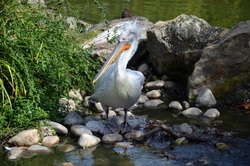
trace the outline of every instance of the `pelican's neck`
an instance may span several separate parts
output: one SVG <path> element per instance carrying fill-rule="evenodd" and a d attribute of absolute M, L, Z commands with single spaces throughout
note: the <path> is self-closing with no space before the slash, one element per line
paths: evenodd
<path fill-rule="evenodd" d="M 139 41 L 135 40 L 131 43 L 131 47 L 127 50 L 124 50 L 119 57 L 118 61 L 116 63 L 116 69 L 115 73 L 116 77 L 120 77 L 118 78 L 125 76 L 126 72 L 125 71 L 127 67 L 127 65 L 130 59 L 132 58 L 136 51 L 138 46 L 138 42 Z"/>

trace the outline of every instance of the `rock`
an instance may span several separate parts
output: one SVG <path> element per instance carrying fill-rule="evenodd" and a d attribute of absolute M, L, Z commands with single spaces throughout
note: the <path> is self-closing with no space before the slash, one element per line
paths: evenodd
<path fill-rule="evenodd" d="M 30 146 L 38 143 L 40 139 L 39 132 L 37 129 L 28 129 L 30 130 L 25 130 L 19 133 L 10 139 L 9 139 L 8 143 L 16 146 Z"/>
<path fill-rule="evenodd" d="M 70 99 L 68 101 L 68 108 L 67 106 L 68 110 L 69 111 L 76 111 L 76 104 L 74 100 Z"/>
<path fill-rule="evenodd" d="M 64 24 L 68 27 L 69 30 L 75 30 L 77 27 L 77 20 L 73 17 L 68 17 L 64 20 Z"/>
<path fill-rule="evenodd" d="M 147 63 L 144 63 L 140 65 L 137 70 L 143 73 L 146 73 L 149 69 L 149 67 Z"/>
<path fill-rule="evenodd" d="M 186 123 L 184 123 L 180 125 L 179 128 L 179 132 L 182 134 L 186 134 L 191 135 L 193 132 L 192 128 Z"/>
<path fill-rule="evenodd" d="M 57 136 L 47 136 L 45 137 L 44 137 L 42 141 L 42 145 L 47 146 L 47 147 L 52 146 L 58 143 L 59 141 L 59 137 Z"/>
<path fill-rule="evenodd" d="M 109 118 L 115 116 L 116 116 L 116 114 L 113 110 L 109 110 L 108 118 L 109 116 Z M 106 119 L 106 113 L 104 112 L 103 111 L 100 115 L 102 119 Z"/>
<path fill-rule="evenodd" d="M 152 99 L 153 98 L 158 98 L 162 95 L 161 94 L 160 90 L 152 90 L 146 93 L 146 95 L 147 97 Z"/>
<path fill-rule="evenodd" d="M 83 124 L 84 120 L 82 119 L 80 115 L 79 115 L 74 111 L 72 111 L 68 113 L 64 119 L 64 124 L 65 126 L 70 127 L 74 125 L 79 125 Z"/>
<path fill-rule="evenodd" d="M 98 103 L 95 103 L 95 107 L 97 112 L 104 112 L 105 111 L 102 106 L 100 102 L 96 102 Z"/>
<path fill-rule="evenodd" d="M 147 96 L 145 95 L 141 95 L 140 98 L 139 98 L 137 103 L 140 104 L 142 104 L 149 100 Z"/>
<path fill-rule="evenodd" d="M 184 109 L 188 109 L 190 106 L 190 105 L 187 101 L 183 101 L 182 104 L 182 105 Z"/>
<path fill-rule="evenodd" d="M 78 140 L 78 144 L 84 148 L 87 148 L 92 147 L 100 143 L 101 142 L 100 138 L 96 137 L 97 136 L 86 134 L 87 133 L 83 134 L 82 134 Z"/>
<path fill-rule="evenodd" d="M 86 96 L 83 101 L 83 105 L 85 108 L 89 108 L 90 104 L 89 105 L 89 100 L 90 96 Z"/>
<path fill-rule="evenodd" d="M 216 117 L 220 116 L 220 112 L 216 109 L 214 108 L 210 108 L 212 109 L 208 109 L 203 115 L 206 117 L 212 118 L 216 118 Z"/>
<path fill-rule="evenodd" d="M 217 143 L 216 142 L 216 147 L 220 150 L 229 150 L 229 146 L 225 143 L 221 142 Z"/>
<path fill-rule="evenodd" d="M 73 163 L 69 162 L 64 162 L 60 164 L 63 166 L 74 166 Z"/>
<path fill-rule="evenodd" d="M 182 138 L 178 138 L 173 142 L 177 145 L 183 145 L 188 143 L 188 140 L 184 137 L 180 137 Z"/>
<path fill-rule="evenodd" d="M 142 141 L 144 138 L 144 133 L 142 131 L 136 130 L 134 131 L 132 131 L 125 134 L 124 137 L 129 141 Z"/>
<path fill-rule="evenodd" d="M 91 135 L 92 135 L 92 133 L 90 129 L 83 125 L 73 125 L 72 127 L 71 125 L 70 131 L 75 137 L 79 137 L 83 134 L 85 133 Z"/>
<path fill-rule="evenodd" d="M 133 147 L 133 146 L 132 142 L 118 142 L 114 145 L 117 147 L 128 149 Z"/>
<path fill-rule="evenodd" d="M 57 134 L 62 135 L 67 135 L 68 133 L 68 129 L 64 126 L 56 122 L 51 122 L 53 121 L 49 122 L 49 123 L 51 126 L 51 128 L 55 130 Z"/>
<path fill-rule="evenodd" d="M 49 153 L 52 151 L 47 147 L 39 145 L 33 145 L 29 147 L 28 146 L 27 150 L 34 153 Z"/>
<path fill-rule="evenodd" d="M 159 99 L 152 99 L 154 100 L 149 100 L 144 103 L 144 105 L 146 108 L 153 109 L 157 108 L 160 104 L 165 103 L 161 100 Z"/>
<path fill-rule="evenodd" d="M 86 127 L 90 129 L 91 131 L 95 133 L 99 133 L 100 131 L 104 126 L 100 121 L 96 121 L 93 120 L 89 121 L 86 123 Z"/>
<path fill-rule="evenodd" d="M 192 116 L 197 116 L 202 114 L 202 112 L 199 108 L 193 107 L 187 109 L 183 111 L 182 110 L 182 114 L 187 117 Z"/>
<path fill-rule="evenodd" d="M 215 98 L 210 89 L 206 88 L 203 88 L 198 94 L 195 105 L 198 107 L 199 107 L 203 108 L 201 107 L 209 108 L 215 106 L 216 104 L 217 103 Z"/>
<path fill-rule="evenodd" d="M 153 81 L 146 83 L 144 87 L 150 90 L 155 89 L 159 89 L 163 87 L 165 82 L 161 80 L 156 80 L 158 81 Z"/>
<path fill-rule="evenodd" d="M 102 142 L 104 143 L 111 144 L 122 141 L 122 135 L 118 134 L 114 133 L 116 134 L 105 134 L 102 138 Z"/>
<path fill-rule="evenodd" d="M 179 111 L 183 109 L 181 104 L 177 101 L 173 101 L 169 103 L 168 107 L 173 110 L 178 110 Z"/>
<path fill-rule="evenodd" d="M 228 31 L 222 37 L 219 42 L 213 44 L 203 49 L 202 55 L 199 61 L 195 65 L 193 72 L 190 76 L 188 80 L 188 95 L 190 100 L 194 100 L 198 93 L 197 91 L 203 87 L 206 87 L 210 89 L 217 98 L 223 98 L 237 86 L 244 84 L 246 80 L 250 80 L 249 72 L 250 60 L 249 56 L 250 48 L 249 42 L 250 38 L 250 21 L 247 21 L 239 23 Z"/>
<path fill-rule="evenodd" d="M 59 101 L 59 105 L 65 106 L 65 108 L 68 104 L 68 99 L 66 98 L 60 98 Z"/>
<path fill-rule="evenodd" d="M 198 61 L 201 55 L 203 50 L 208 44 L 216 41 L 220 38 L 220 34 L 223 30 L 223 28 L 214 27 L 209 24 L 204 20 L 193 15 L 182 14 L 172 20 L 163 22 L 164 21 L 158 21 L 155 26 L 147 31 L 148 43 L 148 49 L 153 66 L 157 73 L 161 75 L 165 74 L 169 76 L 172 80 L 180 80 L 180 77 L 184 82 L 194 69 L 194 64 Z"/>
<path fill-rule="evenodd" d="M 64 144 L 62 145 L 57 147 L 57 151 L 64 152 L 65 153 L 70 152 L 76 149 L 76 147 L 74 145 L 70 144 Z"/>
<path fill-rule="evenodd" d="M 11 160 L 19 160 L 21 157 L 21 155 L 23 151 L 21 148 L 17 147 L 13 147 L 12 149 L 11 147 L 11 151 L 10 149 L 8 159 Z"/>
<path fill-rule="evenodd" d="M 73 98 L 75 100 L 79 100 L 80 102 L 83 101 L 83 98 L 80 92 L 80 90 L 76 90 L 72 89 L 71 91 L 70 89 L 69 96 L 69 97 Z"/>
<path fill-rule="evenodd" d="M 45 7 L 46 5 L 44 0 L 28 0 L 27 3 L 32 5 L 36 5 L 37 4 L 41 6 L 41 7 Z"/>

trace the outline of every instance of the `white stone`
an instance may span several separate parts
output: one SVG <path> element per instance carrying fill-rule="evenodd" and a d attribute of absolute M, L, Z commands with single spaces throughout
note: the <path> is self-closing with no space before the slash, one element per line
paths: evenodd
<path fill-rule="evenodd" d="M 85 133 L 91 135 L 92 135 L 92 133 L 90 129 L 83 125 L 73 125 L 72 127 L 71 125 L 70 131 L 75 137 L 79 137 L 83 134 Z"/>
<path fill-rule="evenodd" d="M 114 133 L 116 134 L 106 134 L 102 137 L 102 141 L 105 143 L 112 144 L 113 143 L 122 141 L 122 135 L 118 134 Z"/>
<path fill-rule="evenodd" d="M 158 98 L 162 95 L 161 94 L 160 90 L 152 90 L 148 92 L 147 91 L 146 96 L 149 98 Z"/>
<path fill-rule="evenodd" d="M 206 88 L 203 88 L 198 94 L 195 105 L 198 107 L 204 107 L 209 108 L 215 106 L 216 104 L 217 103 L 215 98 L 210 89 Z"/>
<path fill-rule="evenodd" d="M 149 100 L 147 96 L 145 95 L 141 95 L 137 102 L 139 103 L 137 104 L 142 104 Z"/>
<path fill-rule="evenodd" d="M 27 150 L 35 153 L 49 153 L 52 151 L 47 147 L 39 145 L 33 145 L 29 147 L 28 146 Z"/>
<path fill-rule="evenodd" d="M 134 131 L 132 131 L 125 134 L 124 136 L 127 140 L 132 141 L 142 141 L 144 138 L 144 133 L 142 131 L 136 130 Z"/>
<path fill-rule="evenodd" d="M 11 160 L 17 160 L 21 158 L 21 153 L 24 151 L 20 148 L 18 147 L 14 147 L 10 149 L 12 150 L 9 151 L 9 154 L 8 159 Z"/>
<path fill-rule="evenodd" d="M 69 97 L 74 98 L 72 99 L 83 101 L 82 94 L 81 96 L 80 90 L 71 90 L 69 93 Z"/>
<path fill-rule="evenodd" d="M 92 147 L 100 143 L 101 142 L 100 138 L 97 137 L 93 135 L 86 134 L 82 134 L 78 140 L 78 144 L 83 147 L 86 148 Z"/>
<path fill-rule="evenodd" d="M 108 117 L 109 118 L 115 116 L 116 116 L 116 114 L 113 110 L 109 110 Z M 106 112 L 102 112 L 100 115 L 102 119 L 106 119 Z"/>
<path fill-rule="evenodd" d="M 150 89 L 159 89 L 163 87 L 165 82 L 161 80 L 156 80 L 158 81 L 153 81 L 146 83 L 145 88 Z"/>
<path fill-rule="evenodd" d="M 153 109 L 159 107 L 157 106 L 161 104 L 164 103 L 162 100 L 158 99 L 152 99 L 154 100 L 149 100 L 144 103 L 144 106 L 147 108 Z"/>
<path fill-rule="evenodd" d="M 189 108 L 183 111 L 182 112 L 183 115 L 188 117 L 189 116 L 197 116 L 202 114 L 202 111 L 198 108 L 194 107 L 190 107 L 192 108 Z"/>
<path fill-rule="evenodd" d="M 68 129 L 64 126 L 56 122 L 51 122 L 53 121 L 49 122 L 49 123 L 51 126 L 51 128 L 55 130 L 57 134 L 62 135 L 67 135 L 68 133 Z"/>
<path fill-rule="evenodd" d="M 203 115 L 206 117 L 212 118 L 216 118 L 216 117 L 220 116 L 220 112 L 216 109 L 214 108 L 210 108 L 212 109 L 208 109 Z"/>
<path fill-rule="evenodd" d="M 179 110 L 179 111 L 183 109 L 181 104 L 177 101 L 173 101 L 169 103 L 169 108 L 175 110 Z"/>
<path fill-rule="evenodd" d="M 42 145 L 47 146 L 51 146 L 57 144 L 59 141 L 59 137 L 57 136 L 48 136 L 44 137 L 42 141 Z"/>
<path fill-rule="evenodd" d="M 98 103 L 95 103 L 95 107 L 97 112 L 104 112 L 105 111 L 102 106 L 100 102 L 96 102 Z"/>

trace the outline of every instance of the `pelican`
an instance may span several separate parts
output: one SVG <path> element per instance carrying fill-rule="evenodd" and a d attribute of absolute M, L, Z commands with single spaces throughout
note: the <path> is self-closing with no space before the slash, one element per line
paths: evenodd
<path fill-rule="evenodd" d="M 127 22 L 123 24 L 123 30 L 119 36 L 117 45 L 114 48 L 107 60 L 93 80 L 95 87 L 94 94 L 90 97 L 90 101 L 99 102 L 101 103 L 106 114 L 106 120 L 108 120 L 109 107 L 116 108 L 124 108 L 124 121 L 122 125 L 121 132 L 124 133 L 132 130 L 131 126 L 126 122 L 128 108 L 129 108 L 137 102 L 141 94 L 142 86 L 144 82 L 144 77 L 142 73 L 138 71 L 127 69 L 127 65 L 129 61 L 133 56 L 138 48 L 138 44 L 141 33 L 141 29 L 136 21 L 132 23 Z"/>

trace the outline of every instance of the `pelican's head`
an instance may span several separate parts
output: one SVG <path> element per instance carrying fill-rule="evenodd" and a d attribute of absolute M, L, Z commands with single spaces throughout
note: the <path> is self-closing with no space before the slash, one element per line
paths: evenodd
<path fill-rule="evenodd" d="M 122 31 L 118 39 L 118 43 L 117 44 L 102 67 L 96 76 L 93 81 L 94 84 L 100 77 L 108 68 L 119 56 L 123 51 L 127 50 L 131 50 L 131 54 L 127 55 L 128 56 L 127 58 L 128 60 L 132 57 L 136 50 L 138 46 L 138 42 L 142 31 L 141 30 L 140 25 L 138 21 L 133 21 L 135 22 L 128 21 L 130 22 L 126 22 L 123 24 L 121 29 Z"/>

